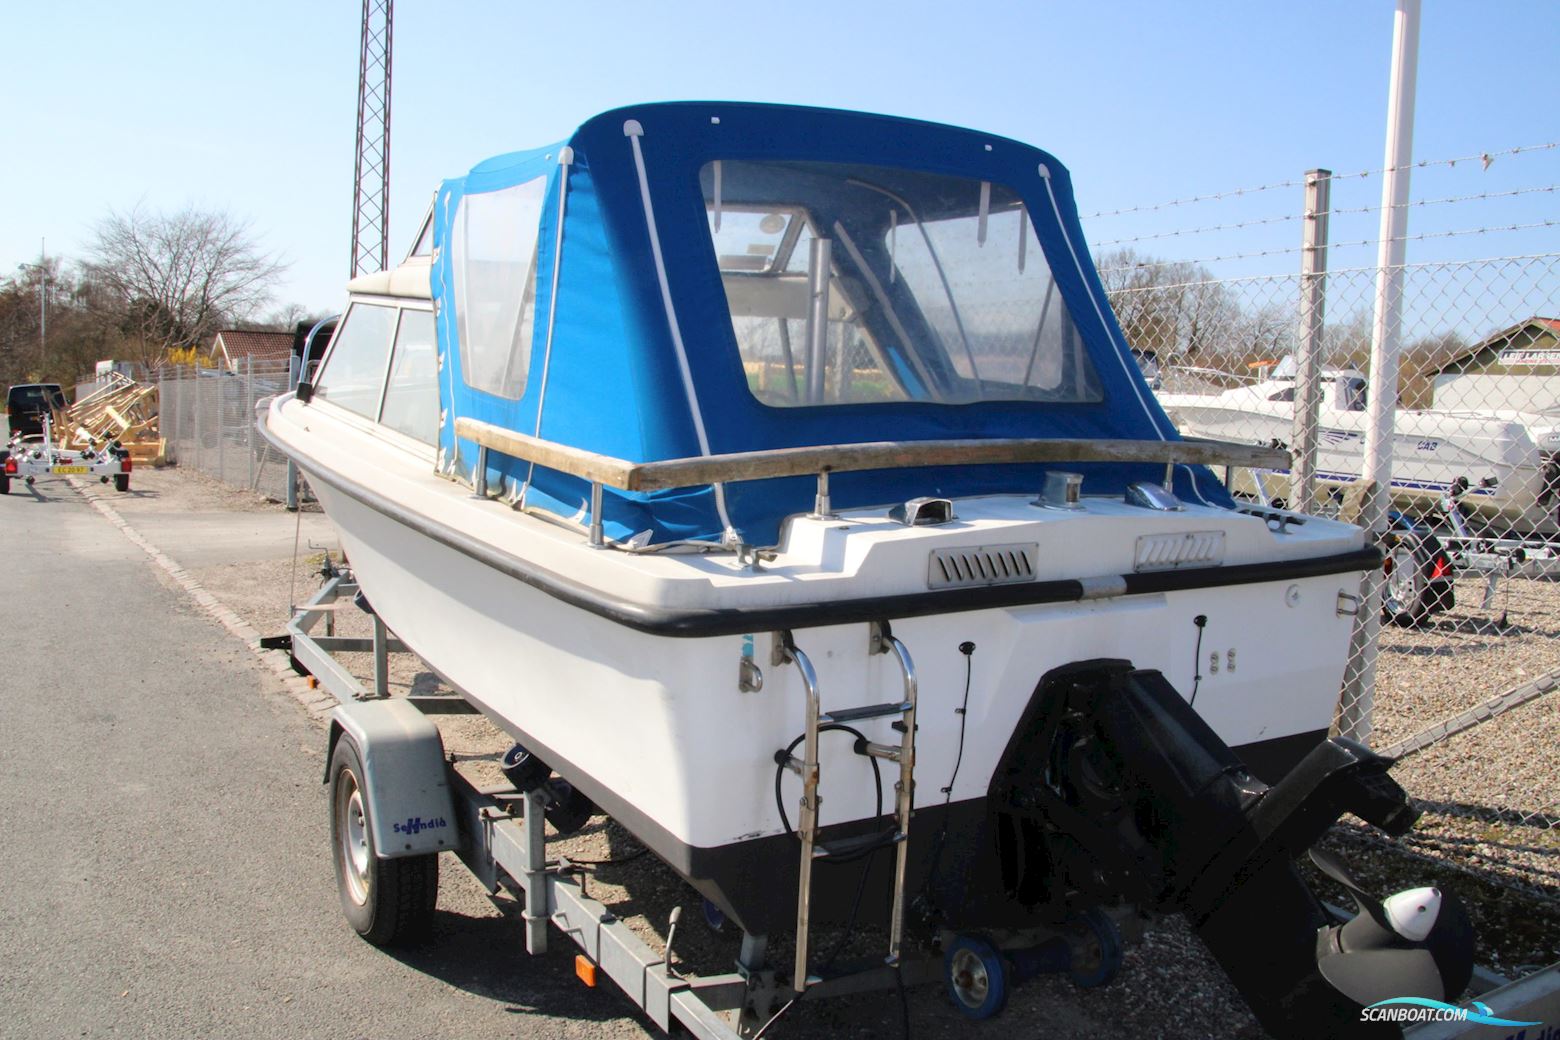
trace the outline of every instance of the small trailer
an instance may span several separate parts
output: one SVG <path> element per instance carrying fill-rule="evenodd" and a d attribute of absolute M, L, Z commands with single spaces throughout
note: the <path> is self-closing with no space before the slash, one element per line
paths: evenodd
<path fill-rule="evenodd" d="M 11 481 L 19 478 L 30 488 L 40 476 L 72 476 L 94 477 L 104 484 L 112 482 L 118 492 L 129 492 L 132 463 L 130 452 L 117 441 L 109 441 L 100 446 L 78 449 L 64 448 L 54 443 L 51 419 L 45 418 L 43 422 L 43 436 L 37 440 L 24 439 L 20 434 L 13 435 L 8 445 L 0 450 L 0 495 L 9 494 Z"/>

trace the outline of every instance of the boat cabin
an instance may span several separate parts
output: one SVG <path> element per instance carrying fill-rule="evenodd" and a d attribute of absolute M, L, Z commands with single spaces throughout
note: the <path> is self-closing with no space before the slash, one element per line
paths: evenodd
<path fill-rule="evenodd" d="M 817 446 L 1029 438 L 1178 441 L 1114 319 L 1083 240 L 1067 170 L 1044 151 L 990 135 L 907 120 L 819 109 L 732 103 L 671 103 L 637 106 L 596 116 L 556 145 L 493 158 L 442 184 L 409 258 L 395 270 L 358 279 L 314 392 L 353 411 L 447 475 L 523 507 L 575 519 L 594 512 L 590 482 L 568 472 L 479 447 L 469 434 L 478 424 L 633 463 Z M 607 489 L 598 517 L 608 538 L 641 546 L 691 540 L 774 544 L 783 520 L 814 505 L 814 480 L 791 476 L 647 490 Z M 912 497 L 1039 493 L 1052 463 L 944 464 L 838 473 L 831 488 L 835 507 L 886 505 Z M 1098 461 L 1066 464 L 1084 478 L 1084 493 L 1121 495 L 1131 481 L 1164 481 L 1163 463 Z M 1174 491 L 1192 500 L 1228 505 L 1219 482 L 1195 466 L 1175 469 Z"/>

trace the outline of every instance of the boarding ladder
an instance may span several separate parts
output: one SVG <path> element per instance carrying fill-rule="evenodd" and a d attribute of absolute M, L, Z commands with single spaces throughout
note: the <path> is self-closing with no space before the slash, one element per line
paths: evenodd
<path fill-rule="evenodd" d="M 803 787 L 797 829 L 801 844 L 793 987 L 799 994 L 821 979 L 808 973 L 809 927 L 813 864 L 817 861 L 863 855 L 892 843 L 896 848 L 889 948 L 885 963 L 893 968 L 899 966 L 903 939 L 909 826 L 913 807 L 913 778 L 915 754 L 917 679 L 910 653 L 891 632 L 886 621 L 872 624 L 868 653 L 895 654 L 903 676 L 903 699 L 898 701 L 822 711 L 817 674 L 806 654 L 797 647 L 789 631 L 784 632 L 774 651 L 778 663 L 795 663 L 802 678 L 806 696 L 806 723 L 801 760 L 783 750 L 776 753 L 777 762 L 800 776 Z M 825 842 L 819 840 L 819 739 L 821 728 L 832 723 L 848 723 L 897 716 L 893 726 L 900 734 L 898 746 L 858 740 L 856 753 L 897 763 L 900 771 L 895 786 L 895 824 L 892 830 Z"/>

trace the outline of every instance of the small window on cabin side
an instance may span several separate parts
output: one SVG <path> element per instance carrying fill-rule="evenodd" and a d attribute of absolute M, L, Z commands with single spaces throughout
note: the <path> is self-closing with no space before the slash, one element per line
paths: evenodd
<path fill-rule="evenodd" d="M 519 399 L 525 387 L 534 318 L 539 223 L 546 181 L 544 176 L 507 189 L 465 196 L 457 210 L 451 242 L 451 258 L 454 280 L 457 333 L 463 377 L 467 386 L 505 398 Z"/>
<path fill-rule="evenodd" d="M 433 249 L 433 212 L 430 211 L 420 231 L 410 256 L 415 257 L 431 257 Z"/>
<path fill-rule="evenodd" d="M 316 393 L 332 403 L 370 419 L 377 417 L 392 332 L 395 326 L 397 310 L 390 306 L 356 303 L 351 306 L 337 331 L 316 383 Z"/>
<path fill-rule="evenodd" d="M 430 445 L 436 442 L 439 412 L 437 360 L 433 317 L 430 311 L 408 309 L 402 311 L 396 338 L 380 421 L 389 428 Z"/>

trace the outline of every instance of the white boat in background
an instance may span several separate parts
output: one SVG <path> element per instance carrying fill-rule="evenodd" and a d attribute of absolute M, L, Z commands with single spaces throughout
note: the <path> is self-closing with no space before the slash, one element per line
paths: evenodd
<path fill-rule="evenodd" d="M 1406 512 L 1433 513 L 1454 493 L 1466 517 L 1479 529 L 1546 533 L 1556 531 L 1556 511 L 1560 504 L 1560 430 L 1551 418 L 1523 413 L 1399 409 L 1394 420 L 1392 484 L 1394 502 Z M 1257 382 L 1208 393 L 1158 393 L 1158 400 L 1183 434 L 1239 442 L 1288 446 L 1293 438 L 1295 383 L 1292 363 L 1287 358 Z M 1332 368 L 1322 374 L 1323 399 L 1318 413 L 1316 476 L 1322 484 L 1343 488 L 1358 481 L 1363 470 L 1368 382 L 1363 372 Z M 1267 480 L 1268 490 L 1287 498 L 1287 481 Z"/>
<path fill-rule="evenodd" d="M 1363 575 L 1382 563 L 1357 526 L 1234 503 L 1208 466 L 1281 466 L 1275 451 L 1179 438 L 1136 368 L 1085 250 L 1066 170 L 1045 152 L 991 135 L 899 119 L 783 106 L 691 103 L 637 106 L 592 118 L 563 143 L 489 160 L 441 186 L 418 246 L 399 269 L 359 279 L 315 381 L 271 403 L 261 428 L 307 475 L 378 618 L 473 705 L 660 856 L 752 939 L 792 931 L 790 964 L 743 963 L 750 983 L 801 995 L 829 974 L 808 943 L 817 921 L 886 923 L 891 969 L 917 950 L 944 950 L 954 1004 L 976 1018 L 998 1011 L 1017 949 L 1084 920 L 1107 967 L 1073 974 L 1084 985 L 1110 975 L 1113 923 L 1144 913 L 1185 913 L 1271 1032 L 1309 1038 L 1359 1021 L 1361 1004 L 1401 993 L 1455 997 L 1465 941 L 1439 970 L 1427 941 L 1383 931 L 1370 953 L 1402 967 L 1386 990 L 1356 975 L 1356 945 L 1317 945 L 1336 926 L 1291 864 L 1345 810 L 1400 835 L 1415 817 L 1379 756 L 1330 736 Z M 367 754 L 372 703 L 342 709 L 332 784 L 342 898 L 355 928 L 376 942 L 396 937 L 378 914 L 432 909 L 413 879 L 460 837 L 436 788 L 389 838 Z M 1435 927 L 1459 928 L 1450 898 Z"/>

